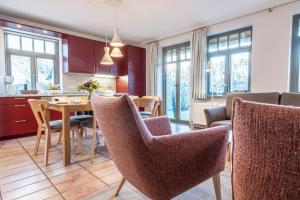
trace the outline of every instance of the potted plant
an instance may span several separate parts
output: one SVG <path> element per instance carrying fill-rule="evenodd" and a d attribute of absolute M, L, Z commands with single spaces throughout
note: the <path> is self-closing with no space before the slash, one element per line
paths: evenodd
<path fill-rule="evenodd" d="M 78 86 L 78 91 L 82 91 L 83 90 L 87 92 L 88 96 L 88 100 L 92 99 L 91 98 L 92 93 L 97 89 L 101 88 L 101 84 L 98 81 L 94 80 L 90 79 L 92 80 L 86 81 L 83 83 L 79 85 Z"/>
<path fill-rule="evenodd" d="M 61 89 L 59 85 L 51 85 L 48 87 L 48 91 L 52 94 L 57 94 L 61 93 Z"/>

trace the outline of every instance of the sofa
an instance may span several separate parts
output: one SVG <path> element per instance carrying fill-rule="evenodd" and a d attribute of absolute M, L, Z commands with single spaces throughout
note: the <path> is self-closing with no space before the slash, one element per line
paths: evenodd
<path fill-rule="evenodd" d="M 285 92 L 280 94 L 281 93 L 275 92 L 272 92 L 268 93 L 228 93 L 226 97 L 226 103 L 224 106 L 212 108 L 204 109 L 205 117 L 206 117 L 207 127 L 214 127 L 223 125 L 227 125 L 231 128 L 232 108 L 232 104 L 233 100 L 235 97 L 239 98 L 243 100 L 256 102 L 269 104 L 273 104 L 289 106 L 293 106 L 300 107 L 300 93 L 289 93 Z"/>

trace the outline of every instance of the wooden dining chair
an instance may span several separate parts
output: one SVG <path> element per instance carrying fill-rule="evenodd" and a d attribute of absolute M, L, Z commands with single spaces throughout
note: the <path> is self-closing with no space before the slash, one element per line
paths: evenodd
<path fill-rule="evenodd" d="M 140 113 L 143 119 L 144 118 L 152 117 L 156 116 L 157 111 L 156 100 L 154 99 L 134 98 L 133 101 L 136 106 L 139 110 L 143 110 L 144 111 L 140 111 Z"/>
<path fill-rule="evenodd" d="M 34 151 L 34 155 L 36 156 L 38 151 L 40 140 L 42 133 L 46 134 L 45 135 L 45 143 L 44 160 L 44 164 L 47 165 L 48 163 L 48 159 L 49 151 L 51 144 L 51 133 L 61 132 L 59 138 L 61 138 L 62 122 L 62 120 L 60 120 L 50 121 L 48 106 L 49 104 L 47 100 L 33 99 L 29 99 L 28 101 L 38 124 L 37 137 L 35 142 Z M 80 152 L 82 153 L 83 151 L 82 141 L 81 134 L 79 131 L 80 125 L 80 121 L 76 120 L 70 119 L 70 127 L 72 131 L 76 132 L 77 136 L 77 141 Z"/>

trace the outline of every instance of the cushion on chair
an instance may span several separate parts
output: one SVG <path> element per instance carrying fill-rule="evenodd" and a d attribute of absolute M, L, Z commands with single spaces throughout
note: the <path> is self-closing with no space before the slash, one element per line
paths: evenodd
<path fill-rule="evenodd" d="M 141 111 L 139 112 L 143 119 L 151 117 L 151 112 L 143 111 Z"/>
<path fill-rule="evenodd" d="M 78 121 L 83 121 L 88 119 L 92 119 L 93 117 L 93 115 L 75 115 L 70 117 L 72 118 L 70 119 L 80 120 Z"/>
<path fill-rule="evenodd" d="M 62 120 L 53 120 L 55 121 L 51 121 L 49 122 L 51 130 L 52 129 L 62 129 Z M 80 123 L 80 121 L 74 119 L 70 119 L 70 125 L 71 127 L 77 125 L 81 124 Z M 45 126 L 46 125 L 43 125 L 43 129 Z"/>
<path fill-rule="evenodd" d="M 300 199 L 300 161 L 300 125 L 299 121 L 300 117 L 300 108 L 289 107 L 276 105 L 269 105 L 258 103 L 242 101 L 241 99 L 235 99 L 233 105 L 234 109 L 233 114 L 233 171 L 232 176 L 233 196 L 235 200 L 284 200 Z"/>
<path fill-rule="evenodd" d="M 231 128 L 231 120 L 222 120 L 220 121 L 216 121 L 211 123 L 210 126 L 211 127 L 215 127 L 224 125 L 229 126 L 230 130 Z"/>

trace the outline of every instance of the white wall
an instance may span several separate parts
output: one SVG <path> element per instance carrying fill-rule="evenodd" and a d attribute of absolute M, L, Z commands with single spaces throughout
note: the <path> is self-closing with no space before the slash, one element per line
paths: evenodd
<path fill-rule="evenodd" d="M 252 60 L 251 58 L 251 92 L 260 92 L 277 91 L 279 92 L 288 91 L 289 87 L 289 74 L 290 46 L 291 40 L 292 18 L 294 14 L 300 13 L 300 2 L 298 2 L 274 9 L 273 12 L 263 12 L 236 20 L 209 27 L 209 34 L 213 34 L 247 26 L 252 25 L 253 29 Z"/>
<path fill-rule="evenodd" d="M 277 91 L 279 92 L 288 91 L 289 87 L 290 47 L 291 40 L 292 18 L 294 14 L 300 13 L 300 1 L 276 8 L 271 12 L 266 11 L 222 23 L 208 27 L 208 35 L 211 35 L 228 31 L 249 26 L 253 26 L 253 38 L 251 64 L 251 92 L 264 92 Z M 160 41 L 159 43 L 160 47 L 159 52 L 159 72 L 162 73 L 162 49 L 163 47 L 190 41 L 193 33 L 188 33 L 176 37 Z M 159 95 L 162 95 L 162 79 L 160 78 L 158 82 L 158 87 L 157 91 L 160 91 Z M 191 121 L 201 121 L 195 115 L 191 114 Z M 192 100 L 191 111 L 196 107 L 197 100 Z"/>
<path fill-rule="evenodd" d="M 289 68 L 292 21 L 292 15 L 300 13 L 300 1 L 297 2 L 274 9 L 272 13 L 267 12 L 267 11 L 248 16 L 216 25 L 208 26 L 208 34 L 211 35 L 249 26 L 253 26 L 253 38 L 251 64 L 251 92 L 260 92 L 277 91 L 279 92 L 288 91 L 289 85 Z M 159 41 L 160 48 L 159 53 L 159 70 L 162 70 L 162 48 L 168 46 L 188 41 L 191 39 L 192 33 L 188 33 L 177 37 Z M 158 91 L 162 90 L 160 81 L 158 84 Z"/>

